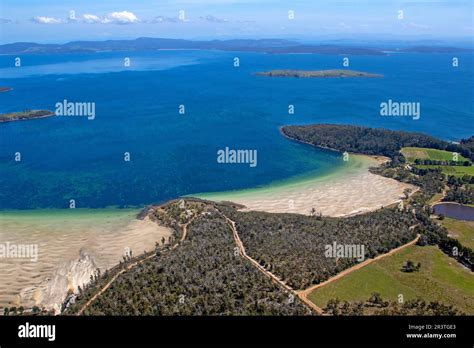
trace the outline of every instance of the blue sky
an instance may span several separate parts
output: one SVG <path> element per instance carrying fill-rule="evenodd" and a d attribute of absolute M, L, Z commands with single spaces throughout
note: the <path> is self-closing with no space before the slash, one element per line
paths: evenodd
<path fill-rule="evenodd" d="M 87 0 L 78 1 L 64 0 L 0 0 L 0 43 L 22 41 L 47 42 L 65 42 L 75 40 L 129 39 L 143 36 L 193 39 L 262 38 L 294 38 L 304 40 L 341 39 L 441 39 L 474 37 L 473 16 L 474 0 L 328 0 L 163 0 L 117 0 L 113 1 Z M 289 19 L 289 11 L 294 11 L 294 19 Z"/>

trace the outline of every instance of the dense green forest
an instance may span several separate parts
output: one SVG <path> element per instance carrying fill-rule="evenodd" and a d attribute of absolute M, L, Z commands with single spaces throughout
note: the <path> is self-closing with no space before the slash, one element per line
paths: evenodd
<path fill-rule="evenodd" d="M 450 189 L 443 198 L 443 201 L 457 202 L 463 204 L 474 204 L 474 176 L 464 175 L 463 177 L 449 176 L 447 180 L 447 184 L 450 188 Z"/>
<path fill-rule="evenodd" d="M 444 174 L 441 168 L 418 168 L 414 166 L 406 165 L 405 157 L 399 152 L 402 147 L 416 147 L 431 148 L 456 152 L 467 158 L 473 159 L 474 137 L 461 140 L 459 144 L 453 144 L 422 134 L 354 126 L 322 124 L 324 125 L 294 126 L 283 127 L 282 132 L 290 138 L 317 146 L 332 148 L 341 151 L 350 151 L 372 155 L 383 155 L 389 157 L 393 160 L 381 166 L 370 169 L 372 173 L 381 175 L 418 186 L 422 189 L 410 198 L 406 207 L 414 211 L 423 233 L 419 243 L 437 244 L 444 252 L 472 270 L 474 266 L 473 250 L 461 245 L 458 241 L 448 237 L 448 231 L 432 221 L 429 216 L 434 212 L 431 207 L 430 200 L 434 195 L 444 193 L 442 200 L 468 204 L 474 203 L 474 189 L 470 186 L 473 179 L 469 174 L 459 177 Z M 451 251 L 454 246 L 459 252 L 455 254 Z"/>
<path fill-rule="evenodd" d="M 451 201 L 463 204 L 474 204 L 474 190 L 471 186 L 474 182 L 474 177 L 467 174 L 461 177 L 444 174 L 441 168 L 419 168 L 415 166 L 408 166 L 404 157 L 399 151 L 404 147 L 417 147 L 437 149 L 460 153 L 464 157 L 474 160 L 474 136 L 467 139 L 461 140 L 459 144 L 449 143 L 424 134 L 354 126 L 321 124 L 322 125 L 292 126 L 284 126 L 281 130 L 284 135 L 292 139 L 321 147 L 344 151 L 373 155 L 382 155 L 393 159 L 380 167 L 371 168 L 372 173 L 382 175 L 403 182 L 409 183 L 422 188 L 422 194 L 428 197 L 444 191 L 448 187 L 446 194 L 442 201 Z M 470 161 L 435 161 L 427 159 L 416 159 L 415 163 L 419 164 L 465 166 L 471 166 Z"/>
<path fill-rule="evenodd" d="M 460 145 L 464 148 L 470 151 L 472 155 L 473 153 L 474 155 L 474 136 L 472 136 L 466 139 L 462 139 L 460 142 Z M 471 160 L 473 160 L 472 158 L 471 156 Z"/>
<path fill-rule="evenodd" d="M 443 150 L 460 153 L 464 157 L 474 160 L 473 143 L 472 136 L 469 140 L 464 140 L 459 144 L 454 144 L 420 133 L 400 131 L 395 131 L 383 129 L 344 125 L 319 124 L 317 125 L 295 126 L 286 126 L 281 129 L 282 133 L 286 136 L 296 140 L 309 143 L 316 146 L 333 149 L 344 152 L 344 151 L 371 155 L 382 155 L 390 158 L 395 161 L 403 157 L 399 152 L 402 147 L 423 147 Z"/>

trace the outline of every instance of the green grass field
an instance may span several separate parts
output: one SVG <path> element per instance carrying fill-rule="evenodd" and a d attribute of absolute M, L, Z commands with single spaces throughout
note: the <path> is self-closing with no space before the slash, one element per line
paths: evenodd
<path fill-rule="evenodd" d="M 428 165 L 416 165 L 417 168 L 423 169 L 430 169 L 441 168 L 442 172 L 446 174 L 447 175 L 451 175 L 460 177 L 466 174 L 472 176 L 474 176 L 474 166 L 465 167 L 463 166 L 450 166 Z"/>
<path fill-rule="evenodd" d="M 453 160 L 453 153 L 448 151 L 427 148 L 409 147 L 404 147 L 400 151 L 407 161 L 409 163 L 413 164 L 416 159 L 427 159 L 441 161 L 448 161 Z M 422 169 L 432 169 L 441 168 L 442 172 L 447 175 L 451 175 L 459 177 L 466 175 L 474 176 L 474 166 L 452 166 L 430 165 L 416 165 L 417 168 Z M 470 161 L 459 154 L 458 161 Z"/>
<path fill-rule="evenodd" d="M 324 308 L 329 300 L 333 298 L 350 301 L 365 301 L 375 292 L 380 293 L 383 299 L 396 301 L 401 293 L 405 300 L 419 297 L 427 301 L 433 301 L 437 300 L 445 304 L 450 304 L 468 314 L 474 314 L 474 274 L 460 265 L 457 261 L 447 256 L 435 246 L 411 246 L 395 254 L 375 262 L 315 291 L 309 295 L 310 300 L 319 306 Z M 418 272 L 408 273 L 399 270 L 408 259 L 416 263 L 421 262 L 421 267 Z"/>
<path fill-rule="evenodd" d="M 474 249 L 474 221 L 469 221 L 457 220 L 445 217 L 444 219 L 440 221 L 445 228 L 449 230 L 450 236 L 459 240 L 464 246 Z"/>
<path fill-rule="evenodd" d="M 427 202 L 430 204 L 434 204 L 432 203 L 438 202 L 443 198 L 443 194 L 441 193 L 437 193 L 432 196 L 432 198 Z"/>
<path fill-rule="evenodd" d="M 448 151 L 427 148 L 409 147 L 405 147 L 401 149 L 402 156 L 403 155 L 409 163 L 413 163 L 417 159 L 427 159 L 441 161 L 448 161 L 453 160 L 453 153 Z M 468 159 L 458 154 L 458 161 L 467 161 Z"/>

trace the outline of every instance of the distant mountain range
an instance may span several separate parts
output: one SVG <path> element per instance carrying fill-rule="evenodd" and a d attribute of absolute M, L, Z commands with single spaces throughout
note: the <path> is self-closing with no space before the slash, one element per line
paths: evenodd
<path fill-rule="evenodd" d="M 67 53 L 81 53 L 105 51 L 150 51 L 162 49 L 210 49 L 228 51 L 240 51 L 257 52 L 278 54 L 287 53 L 343 54 L 352 55 L 385 55 L 387 51 L 393 51 L 393 49 L 359 47 L 352 45 L 324 44 L 302 44 L 294 41 L 279 39 L 262 39 L 258 40 L 244 39 L 225 40 L 195 41 L 179 39 L 151 38 L 139 38 L 132 40 L 83 41 L 75 41 L 63 44 L 42 44 L 26 42 L 22 42 L 0 45 L 0 54 L 44 54 Z M 428 46 L 398 48 L 399 52 L 420 52 L 431 53 L 473 51 L 472 49 L 451 47 Z"/>

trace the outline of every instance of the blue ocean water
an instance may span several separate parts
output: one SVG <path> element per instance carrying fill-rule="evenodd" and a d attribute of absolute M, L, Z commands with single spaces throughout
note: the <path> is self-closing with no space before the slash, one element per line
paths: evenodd
<path fill-rule="evenodd" d="M 0 56 L 0 85 L 13 87 L 12 91 L 0 94 L 0 112 L 10 112 L 28 109 L 55 109 L 55 104 L 64 100 L 75 102 L 95 102 L 97 115 L 93 121 L 83 117 L 56 117 L 0 124 L 0 209 L 68 208 L 70 199 L 76 200 L 76 207 L 139 206 L 199 192 L 223 191 L 255 187 L 297 176 L 325 174 L 337 169 L 343 162 L 338 154 L 295 143 L 281 136 L 278 127 L 288 124 L 333 123 L 360 125 L 423 132 L 445 139 L 455 141 L 474 134 L 474 63 L 472 54 L 456 54 L 461 64 L 456 68 L 451 67 L 452 54 L 394 54 L 386 56 L 350 56 L 350 69 L 385 74 L 383 79 L 305 79 L 255 77 L 255 72 L 273 69 L 330 69 L 342 67 L 342 57 L 321 55 L 276 55 L 236 52 L 200 51 L 158 51 L 154 52 L 107 52 L 92 54 L 22 56 L 22 68 L 14 68 L 14 56 Z M 421 117 L 418 121 L 408 117 L 380 117 L 380 103 L 389 100 L 421 103 Z M 256 149 L 258 156 L 257 166 L 253 169 L 247 164 L 217 164 L 217 151 L 226 147 L 233 149 Z M 125 56 L 131 59 L 130 68 L 122 67 Z M 288 104 L 295 105 L 295 115 L 288 114 Z M 14 162 L 15 152 L 21 152 L 22 162 Z M 178 113 L 179 104 L 185 105 L 185 116 Z M 124 162 L 124 152 L 130 152 L 131 162 Z M 234 67 L 234 57 L 240 58 L 240 67 Z"/>

